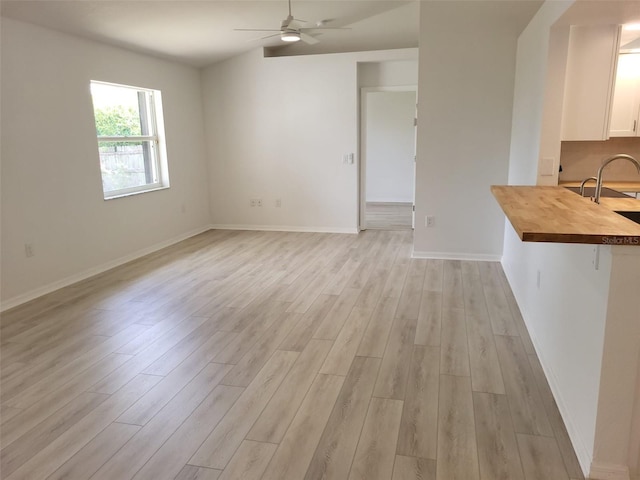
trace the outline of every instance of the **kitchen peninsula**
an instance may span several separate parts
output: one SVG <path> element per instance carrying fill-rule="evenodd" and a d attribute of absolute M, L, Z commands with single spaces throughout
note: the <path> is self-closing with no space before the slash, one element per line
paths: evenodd
<path fill-rule="evenodd" d="M 562 187 L 545 186 L 492 186 L 492 192 L 522 241 L 539 242 L 570 243 L 615 245 L 640 245 L 640 225 L 614 212 L 617 211 L 640 211 L 640 200 L 629 198 L 601 198 L 601 204 L 593 203 L 589 198 L 583 197 Z"/>
<path fill-rule="evenodd" d="M 629 467 L 640 447 L 640 225 L 620 215 L 615 211 L 640 212 L 640 200 L 629 198 L 601 198 L 600 205 L 561 186 L 492 186 L 491 190 L 510 222 L 508 237 L 510 249 L 538 259 L 533 269 L 516 254 L 511 253 L 507 272 L 517 271 L 528 282 L 515 284 L 525 319 L 583 470 L 595 479 L 629 480 Z"/>

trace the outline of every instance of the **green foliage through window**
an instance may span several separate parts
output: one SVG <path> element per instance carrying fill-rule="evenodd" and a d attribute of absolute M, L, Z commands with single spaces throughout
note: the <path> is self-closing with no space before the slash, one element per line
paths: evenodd
<path fill-rule="evenodd" d="M 138 111 L 132 107 L 126 108 L 121 105 L 103 108 L 94 110 L 97 136 L 137 136 L 141 135 L 140 119 Z"/>

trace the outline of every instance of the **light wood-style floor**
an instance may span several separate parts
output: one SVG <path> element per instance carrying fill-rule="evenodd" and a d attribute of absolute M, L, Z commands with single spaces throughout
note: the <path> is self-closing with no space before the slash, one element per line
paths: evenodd
<path fill-rule="evenodd" d="M 314 480 L 319 479 L 458 480 L 564 480 L 582 477 L 560 416 L 499 263 L 485 263 L 410 259 L 411 231 L 368 231 L 359 235 L 210 231 L 140 260 L 62 290 L 2 315 L 1 475 L 3 479 L 169 479 Z"/>
<path fill-rule="evenodd" d="M 365 222 L 366 228 L 373 229 L 385 229 L 389 230 L 400 229 L 412 229 L 412 204 L 408 203 L 381 203 L 367 202 L 365 206 Z"/>

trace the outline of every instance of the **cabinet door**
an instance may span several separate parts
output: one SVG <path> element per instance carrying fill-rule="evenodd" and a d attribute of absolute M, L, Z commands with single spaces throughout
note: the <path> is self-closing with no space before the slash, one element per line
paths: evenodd
<path fill-rule="evenodd" d="M 609 135 L 609 125 L 612 95 L 614 86 L 615 70 L 619 47 L 620 29 L 618 25 L 596 25 L 594 26 L 572 26 L 570 32 L 563 106 L 562 133 L 562 140 L 582 141 L 587 140 L 606 140 Z"/>
<path fill-rule="evenodd" d="M 638 136 L 638 124 L 640 109 L 640 54 L 620 54 L 618 62 L 610 125 L 610 136 L 615 137 Z"/>

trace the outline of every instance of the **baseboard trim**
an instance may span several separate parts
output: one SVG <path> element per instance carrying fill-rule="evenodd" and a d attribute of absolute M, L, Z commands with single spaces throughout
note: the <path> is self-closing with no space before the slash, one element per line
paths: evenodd
<path fill-rule="evenodd" d="M 585 477 L 589 477 L 588 474 L 592 465 L 592 454 L 587 447 L 584 439 L 572 420 L 569 409 L 560 393 L 559 384 L 557 377 L 553 369 L 549 367 L 541 353 L 540 343 L 534 332 L 529 328 L 525 312 L 520 307 L 524 322 L 550 388 L 559 411 L 566 428 L 568 435 L 577 457 L 579 463 Z M 508 273 L 509 269 L 505 268 L 503 260 L 500 260 L 510 286 L 512 281 L 508 278 Z"/>
<path fill-rule="evenodd" d="M 501 255 L 483 254 L 471 254 L 447 252 L 431 252 L 415 251 L 412 252 L 412 258 L 423 259 L 431 259 L 454 260 L 476 261 L 499 262 L 501 259 Z"/>
<path fill-rule="evenodd" d="M 621 465 L 605 464 L 596 462 L 592 462 L 589 474 L 589 478 L 595 480 L 630 480 L 630 473 L 628 467 Z"/>
<path fill-rule="evenodd" d="M 131 253 L 119 258 L 85 270 L 62 279 L 37 288 L 25 293 L 3 301 L 0 305 L 0 313 L 60 289 L 102 273 L 177 243 L 212 229 L 211 225 L 207 225 L 190 231 L 169 239 Z"/>
<path fill-rule="evenodd" d="M 236 224 L 213 224 L 210 229 L 225 230 L 252 231 L 294 232 L 309 233 L 327 233 L 350 234 L 357 234 L 359 233 L 357 228 L 324 227 L 306 227 L 296 226 L 274 225 L 258 225 Z"/>

